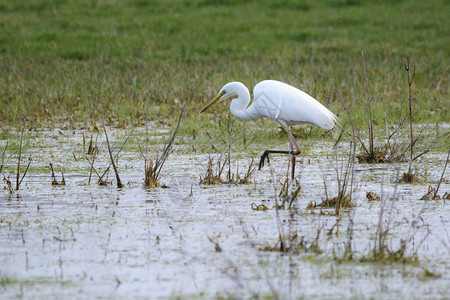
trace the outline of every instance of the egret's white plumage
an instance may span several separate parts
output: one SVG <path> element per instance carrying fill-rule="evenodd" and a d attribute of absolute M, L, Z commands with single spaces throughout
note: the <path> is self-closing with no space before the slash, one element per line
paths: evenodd
<path fill-rule="evenodd" d="M 292 86 L 282 82 L 274 80 L 266 80 L 255 85 L 253 92 L 254 98 L 253 102 L 249 105 L 251 99 L 249 91 L 245 85 L 239 82 L 231 82 L 222 87 L 218 94 L 201 112 L 203 112 L 216 103 L 230 98 L 234 98 L 231 103 L 230 110 L 235 117 L 244 120 L 252 120 L 265 117 L 273 120 L 279 123 L 285 127 L 289 135 L 289 139 L 291 143 L 291 151 L 282 151 L 266 150 L 263 155 L 260 162 L 260 168 L 264 163 L 264 158 L 268 157 L 268 153 L 289 153 L 295 155 L 300 154 L 300 149 L 289 129 L 289 125 L 302 125 L 310 123 L 329 130 L 333 128 L 339 119 L 329 110 L 319 102 L 306 93 Z M 292 150 L 294 145 L 298 151 Z"/>
<path fill-rule="evenodd" d="M 264 117 L 269 118 L 285 126 L 294 125 L 301 125 L 307 123 L 313 124 L 325 129 L 332 129 L 337 121 L 337 117 L 322 104 L 306 93 L 292 86 L 282 82 L 274 80 L 266 80 L 256 84 L 253 91 L 254 99 L 250 106 L 249 105 L 251 99 L 249 91 L 245 85 L 239 82 L 231 82 L 225 85 L 219 92 L 217 96 L 202 112 L 217 102 L 230 98 L 236 98 L 231 102 L 230 111 L 238 118 L 244 120 L 252 120 Z"/>

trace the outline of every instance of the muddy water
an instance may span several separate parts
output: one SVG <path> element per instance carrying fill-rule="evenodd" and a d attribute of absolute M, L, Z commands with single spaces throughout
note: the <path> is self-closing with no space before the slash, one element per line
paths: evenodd
<path fill-rule="evenodd" d="M 205 174 L 209 155 L 185 153 L 183 144 L 177 146 L 164 167 L 161 182 L 166 188 L 147 189 L 143 187 L 143 161 L 133 140 L 122 152 L 119 161 L 119 169 L 124 188 L 117 190 L 113 173 L 108 173 L 109 186 L 97 186 L 93 175 L 92 183 L 88 184 L 89 165 L 83 158 L 82 133 L 62 133 L 56 131 L 35 133 L 29 137 L 25 158 L 31 153 L 35 170 L 26 176 L 19 192 L 10 195 L 5 188 L 0 194 L 0 298 L 55 298 L 123 298 L 212 297 L 229 295 L 241 298 L 261 296 L 287 298 L 447 298 L 450 279 L 450 211 L 448 201 L 420 201 L 429 184 L 436 186 L 442 172 L 446 153 L 429 153 L 415 165 L 415 173 L 424 174 L 428 183 L 399 185 L 395 183 L 399 172 L 407 170 L 407 164 L 373 165 L 357 164 L 353 189 L 354 208 L 344 212 L 341 218 L 336 217 L 333 210 L 305 209 L 310 202 L 320 203 L 325 197 L 324 178 L 327 183 L 327 192 L 331 197 L 337 195 L 336 164 L 329 142 L 309 142 L 307 156 L 300 157 L 297 166 L 297 178 L 303 190 L 292 210 L 275 210 L 274 205 L 289 162 L 285 157 L 272 157 L 271 165 L 254 173 L 248 185 L 223 184 L 210 186 L 199 185 L 199 176 Z M 417 264 L 402 264 L 364 263 L 359 260 L 372 255 L 381 209 L 385 211 L 381 217 L 383 228 L 390 227 L 385 244 L 392 251 L 398 250 L 402 240 L 406 242 L 405 256 L 418 255 Z M 302 237 L 304 248 L 298 253 L 260 250 L 277 244 L 281 230 L 288 245 L 298 244 Z M 63 168 L 67 186 L 52 186 L 48 161 L 53 162 L 56 170 Z M 233 174 L 238 163 L 241 177 L 249 164 L 248 153 L 232 154 Z M 103 138 L 99 137 L 101 150 L 94 165 L 101 173 L 109 166 Z M 16 155 L 12 153 L 6 155 L 4 174 L 13 178 Z M 370 202 L 365 199 L 367 190 L 381 194 L 382 202 Z M 350 243 L 355 260 L 342 262 L 345 248 Z M 111 131 L 111 139 L 120 144 L 127 132 Z M 450 191 L 448 175 L 440 189 L 440 195 Z M 252 203 L 267 205 L 267 211 L 252 211 Z M 320 252 L 313 251 L 311 245 L 316 241 Z M 348 235 L 350 224 L 353 228 L 351 240 Z M 292 244 L 288 241 L 295 236 L 299 237 Z M 252 145 L 257 149 L 265 149 L 260 145 Z"/>

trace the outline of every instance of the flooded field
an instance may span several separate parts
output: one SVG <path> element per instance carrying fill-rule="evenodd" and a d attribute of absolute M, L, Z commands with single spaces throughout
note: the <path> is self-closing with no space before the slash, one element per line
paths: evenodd
<path fill-rule="evenodd" d="M 26 175 L 18 191 L 10 194 L 4 179 L 0 196 L 0 298 L 178 298 L 254 298 L 307 299 L 364 298 L 382 299 L 447 298 L 450 279 L 450 200 L 429 201 L 419 200 L 427 193 L 428 185 L 437 187 L 448 153 L 430 152 L 412 164 L 414 172 L 420 175 L 422 182 L 415 184 L 398 184 L 398 178 L 408 169 L 408 163 L 382 164 L 356 164 L 352 197 L 355 207 L 343 209 L 341 216 L 337 216 L 334 208 L 306 208 L 312 203 L 320 204 L 328 196 L 335 197 L 338 190 L 336 167 L 340 170 L 348 157 L 338 151 L 338 164 L 332 150 L 332 142 L 300 142 L 311 150 L 298 158 L 296 173 L 301 192 L 294 202 L 292 209 L 275 209 L 290 160 L 284 156 L 272 156 L 270 165 L 252 174 L 249 184 L 227 184 L 205 185 L 199 183 L 206 172 L 209 158 L 218 159 L 220 154 L 186 153 L 188 145 L 181 143 L 175 146 L 162 170 L 159 189 L 143 187 L 144 161 L 134 140 L 120 152 L 118 169 L 124 188 L 117 188 L 113 170 L 109 171 L 106 186 L 96 184 L 98 177 L 94 172 L 89 184 L 90 166 L 85 157 L 88 139 L 83 143 L 83 135 L 95 137 L 95 133 L 79 130 L 71 132 L 55 130 L 29 133 L 25 141 L 21 168 L 23 172 L 31 154 L 32 160 L 30 173 Z M 10 143 L 5 155 L 5 166 L 2 172 L 14 185 L 17 154 L 17 141 Z M 241 176 L 247 170 L 251 155 L 231 152 L 231 172 L 236 173 L 237 164 Z M 102 174 L 109 165 L 104 136 L 99 135 L 99 153 L 93 165 Z M 110 129 L 110 140 L 119 148 L 128 132 Z M 54 166 L 57 181 L 61 181 L 61 169 L 64 174 L 66 185 L 53 187 L 49 162 Z M 439 196 L 450 192 L 448 174 L 440 185 Z M 375 258 L 376 249 L 381 249 L 397 259 Z M 368 201 L 366 192 L 373 192 L 380 196 L 380 201 Z M 252 145 L 257 153 L 265 149 L 265 145 Z M 284 242 L 285 252 L 280 251 L 280 234 Z M 6 140 L 0 140 L 0 151 L 6 146 Z M 254 210 L 262 204 L 268 210 Z"/>

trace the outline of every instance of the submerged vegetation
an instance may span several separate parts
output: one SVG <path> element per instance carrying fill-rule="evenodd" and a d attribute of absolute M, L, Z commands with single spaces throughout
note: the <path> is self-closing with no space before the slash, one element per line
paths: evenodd
<path fill-rule="evenodd" d="M 222 183 L 233 184 L 251 184 L 250 178 L 257 168 L 253 166 L 254 162 L 253 157 L 249 164 L 246 172 L 242 178 L 239 174 L 239 169 L 237 168 L 235 174 L 231 170 L 231 161 L 229 157 L 223 160 L 222 155 L 218 157 L 216 161 L 210 156 L 208 159 L 207 169 L 205 174 L 200 176 L 200 184 L 207 185 L 213 185 Z M 228 167 L 226 178 L 222 178 L 222 175 L 226 166 Z"/>

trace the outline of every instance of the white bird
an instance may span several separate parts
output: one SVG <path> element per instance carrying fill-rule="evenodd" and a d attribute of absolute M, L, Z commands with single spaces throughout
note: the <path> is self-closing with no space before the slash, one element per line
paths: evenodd
<path fill-rule="evenodd" d="M 308 94 L 292 86 L 282 82 L 274 80 L 265 80 L 255 85 L 253 92 L 254 98 L 253 102 L 249 105 L 251 98 L 249 91 L 245 85 L 240 82 L 231 82 L 222 87 L 218 94 L 201 112 L 202 113 L 215 104 L 219 102 L 230 98 L 234 98 L 230 106 L 230 110 L 235 117 L 244 120 L 253 120 L 265 117 L 277 122 L 283 126 L 288 133 L 290 144 L 290 151 L 265 150 L 261 157 L 259 165 L 259 170 L 264 164 L 265 158 L 269 159 L 269 153 L 280 153 L 293 155 L 293 160 L 292 177 L 294 177 L 295 167 L 295 156 L 301 152 L 299 147 L 289 129 L 289 125 L 302 125 L 310 123 L 331 131 L 339 119 L 332 112 Z"/>

